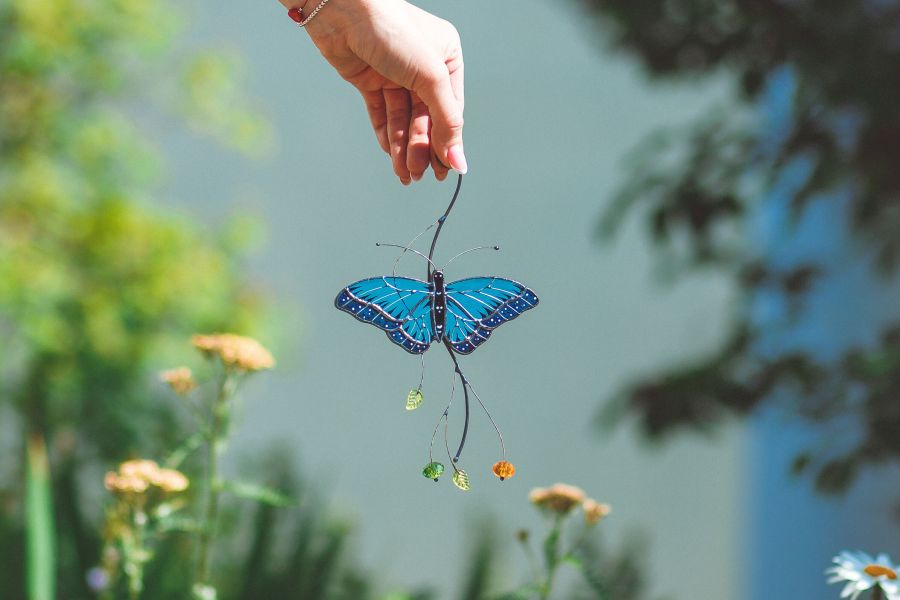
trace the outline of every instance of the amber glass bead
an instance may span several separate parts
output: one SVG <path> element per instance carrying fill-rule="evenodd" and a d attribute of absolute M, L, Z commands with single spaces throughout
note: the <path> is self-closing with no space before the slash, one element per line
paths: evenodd
<path fill-rule="evenodd" d="M 492 466 L 493 473 L 502 481 L 515 475 L 516 470 L 513 464 L 507 461 L 499 461 Z"/>

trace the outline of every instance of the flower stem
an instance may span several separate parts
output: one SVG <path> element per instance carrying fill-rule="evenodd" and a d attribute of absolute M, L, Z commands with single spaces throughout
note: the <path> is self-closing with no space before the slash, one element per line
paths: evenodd
<path fill-rule="evenodd" d="M 872 600 L 883 600 L 884 596 L 882 590 L 880 586 L 876 584 L 874 588 L 873 587 L 872 597 L 871 595 Z"/>
<path fill-rule="evenodd" d="M 125 569 L 128 577 L 129 600 L 138 600 L 143 589 L 144 564 L 147 560 L 148 550 L 144 547 L 146 534 L 147 516 L 142 509 L 137 509 L 134 514 L 133 519 L 134 528 L 133 533 L 133 539 L 129 541 L 130 547 L 127 553 Z"/>
<path fill-rule="evenodd" d="M 210 424 L 207 430 L 207 462 L 205 488 L 206 492 L 206 503 L 201 524 L 198 574 L 197 579 L 199 584 L 210 585 L 211 546 L 214 539 L 218 516 L 220 486 L 219 482 L 218 465 L 220 455 L 224 449 L 228 411 L 228 402 L 234 387 L 234 380 L 231 374 L 226 370 L 223 374 L 222 381 L 216 398 L 211 410 Z"/>
<path fill-rule="evenodd" d="M 559 550 L 559 544 L 563 520 L 563 515 L 557 513 L 554 517 L 553 525 L 544 542 L 544 546 L 545 564 L 547 571 L 544 581 L 540 587 L 540 596 L 541 600 L 546 600 L 550 595 L 554 581 L 555 575 L 560 561 Z"/>

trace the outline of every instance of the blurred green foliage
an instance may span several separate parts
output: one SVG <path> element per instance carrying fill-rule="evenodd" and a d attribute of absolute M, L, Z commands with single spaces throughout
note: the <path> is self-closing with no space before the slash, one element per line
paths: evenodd
<path fill-rule="evenodd" d="M 84 573 L 97 560 L 98 540 L 91 521 L 97 510 L 85 510 L 86 501 L 97 494 L 81 488 L 81 476 L 126 456 L 161 447 L 178 436 L 177 421 L 148 389 L 148 371 L 186 354 L 188 334 L 197 331 L 254 329 L 266 304 L 241 273 L 241 236 L 230 230 L 213 231 L 187 219 L 167 215 L 153 202 L 162 165 L 147 130 L 186 114 L 192 126 L 236 148 L 253 152 L 265 147 L 269 128 L 239 91 L 233 59 L 209 52 L 179 60 L 167 51 L 181 28 L 177 4 L 160 0 L 3 0 L 0 4 L 0 322 L 5 352 L 0 372 L 0 412 L 21 430 L 20 448 L 49 448 L 54 503 L 60 597 L 85 596 Z M 10 479 L 0 481 L 0 551 L 12 567 L 21 564 L 25 514 L 40 514 L 24 503 L 24 457 Z M 0 580 L 0 597 L 25 598 L 21 570 L 9 569 L 17 575 Z M 45 528 L 28 527 L 29 543 L 46 544 Z M 147 90 L 147 81 L 161 82 Z"/>
<path fill-rule="evenodd" d="M 748 1 L 738 0 L 581 0 L 616 47 L 635 57 L 652 77 L 662 80 L 694 81 L 702 77 L 732 77 L 736 92 L 717 110 L 709 111 L 686 128 L 657 133 L 636 153 L 631 176 L 601 224 L 602 234 L 610 235 L 628 214 L 639 213 L 673 273 L 703 269 L 728 274 L 748 300 L 761 292 L 787 305 L 780 333 L 789 333 L 806 313 L 815 292 L 834 270 L 846 269 L 848 255 L 870 257 L 870 263 L 857 271 L 875 287 L 897 279 L 900 256 L 900 171 L 895 164 L 900 147 L 900 53 L 900 3 L 895 0 Z M 813 473 L 818 490 L 838 493 L 852 484 L 861 467 L 900 460 L 900 413 L 894 392 L 900 376 L 900 324 L 885 323 L 879 336 L 857 347 L 832 346 L 836 359 L 816 355 L 817 348 L 761 350 L 761 339 L 774 333 L 751 318 L 749 300 L 736 306 L 734 327 L 722 347 L 690 363 L 644 379 L 623 390 L 620 404 L 639 419 L 649 437 L 656 439 L 684 427 L 708 430 L 731 415 L 748 415 L 767 404 L 815 423 L 824 423 L 822 443 L 797 457 L 794 470 Z M 801 238 L 804 219 L 827 203 L 850 224 L 851 242 L 835 241 L 830 255 L 770 256 L 757 240 L 747 240 L 747 219 L 773 207 L 785 195 L 787 221 L 778 244 Z M 778 115 L 761 116 L 760 106 L 777 104 Z M 872 325 L 873 315 L 860 315 L 860 323 Z M 853 329 L 856 316 L 849 316 L 844 326 Z"/>

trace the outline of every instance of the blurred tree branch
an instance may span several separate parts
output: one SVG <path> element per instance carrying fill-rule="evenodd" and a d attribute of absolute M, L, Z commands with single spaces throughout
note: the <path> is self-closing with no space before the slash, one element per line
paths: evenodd
<path fill-rule="evenodd" d="M 799 223 L 815 203 L 840 201 L 836 190 L 849 190 L 849 214 L 856 245 L 873 258 L 873 271 L 894 279 L 900 246 L 900 171 L 895 164 L 900 151 L 900 5 L 895 1 L 843 0 L 765 1 L 727 0 L 580 0 L 617 48 L 636 58 L 654 78 L 688 80 L 728 73 L 736 77 L 735 108 L 703 117 L 684 132 L 660 132 L 637 152 L 630 179 L 600 224 L 600 235 L 610 237 L 627 214 L 636 212 L 646 219 L 652 239 L 669 255 L 677 253 L 684 268 L 714 268 L 730 275 L 749 297 L 763 289 L 783 295 L 794 319 L 805 309 L 811 288 L 834 266 L 825 262 L 773 263 L 746 241 L 746 221 L 800 164 L 806 169 L 789 191 L 792 224 Z M 732 334 L 713 356 L 629 386 L 614 405 L 637 416 L 652 439 L 684 426 L 708 430 L 729 414 L 747 415 L 765 403 L 775 404 L 817 423 L 850 417 L 864 432 L 860 441 L 849 428 L 844 451 L 813 449 L 797 458 L 795 470 L 813 472 L 820 491 L 843 491 L 863 465 L 900 459 L 898 408 L 889 386 L 900 383 L 900 335 L 890 326 L 875 347 L 844 349 L 843 357 L 827 362 L 801 350 L 771 357 L 760 350 L 753 320 L 746 306 L 741 309 Z M 780 100 L 785 113 L 777 123 L 760 115 L 759 106 L 772 100 L 778 78 L 790 78 L 790 93 Z"/>

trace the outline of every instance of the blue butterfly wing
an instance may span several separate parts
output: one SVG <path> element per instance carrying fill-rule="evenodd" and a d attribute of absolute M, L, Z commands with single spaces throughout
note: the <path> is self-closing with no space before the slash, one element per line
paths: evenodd
<path fill-rule="evenodd" d="M 454 349 L 461 354 L 469 354 L 488 339 L 494 330 L 502 324 L 515 318 L 538 304 L 538 298 L 532 290 L 513 280 L 497 277 L 476 277 L 455 281 L 446 286 L 447 300 L 446 335 Z"/>
<path fill-rule="evenodd" d="M 422 354 L 427 350 L 433 339 L 431 316 L 431 304 L 432 292 L 426 282 L 411 278 L 391 276 L 381 276 L 358 281 L 341 290 L 335 300 L 335 307 L 352 315 L 360 321 L 371 324 L 385 331 L 390 340 L 411 354 Z"/>

